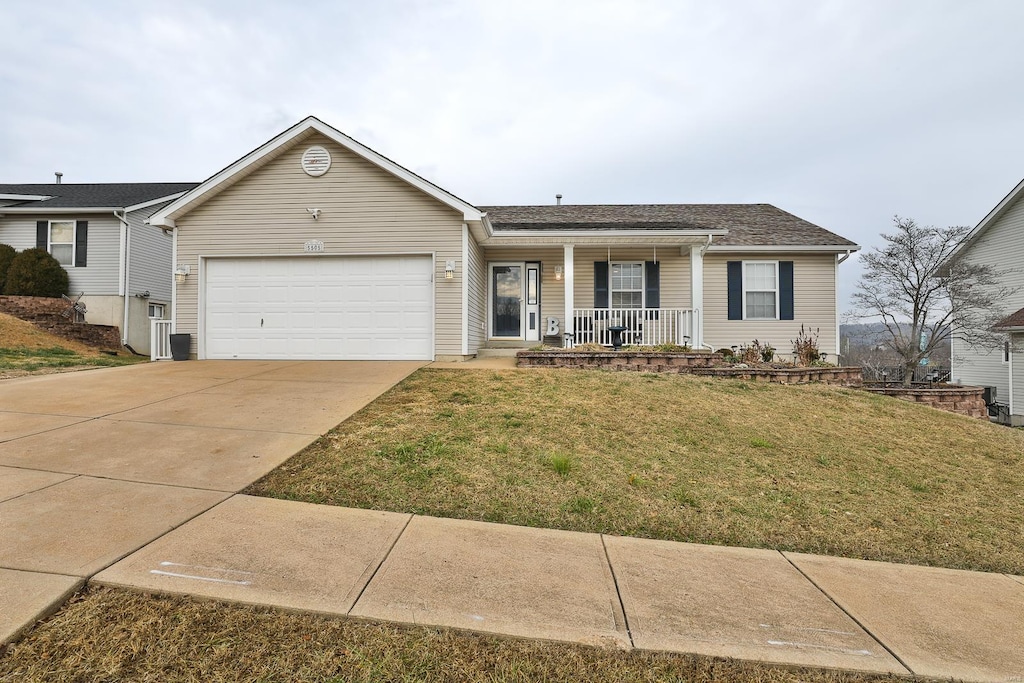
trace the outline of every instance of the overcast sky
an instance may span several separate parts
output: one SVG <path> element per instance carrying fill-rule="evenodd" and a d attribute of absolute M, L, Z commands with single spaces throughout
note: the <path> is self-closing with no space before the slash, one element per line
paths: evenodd
<path fill-rule="evenodd" d="M 569 203 L 771 203 L 870 248 L 897 214 L 935 225 L 976 224 L 1024 175 L 1024 2 L 1013 0 L 672 1 L 388 0 L 278 2 L 225 0 L 154 2 L 3 0 L 4 36 L 0 43 L 0 182 L 48 183 L 59 169 L 67 182 L 201 181 L 310 113 L 476 205 L 552 203 L 557 192 Z M 859 274 L 855 257 L 841 267 L 843 306 Z"/>

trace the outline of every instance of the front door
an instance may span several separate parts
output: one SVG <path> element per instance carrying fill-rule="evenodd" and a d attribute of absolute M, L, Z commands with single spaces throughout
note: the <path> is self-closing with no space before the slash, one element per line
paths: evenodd
<path fill-rule="evenodd" d="M 541 269 L 539 263 L 496 263 L 490 265 L 490 299 L 491 303 L 490 334 L 491 338 L 520 339 L 528 341 L 540 341 L 540 291 Z"/>

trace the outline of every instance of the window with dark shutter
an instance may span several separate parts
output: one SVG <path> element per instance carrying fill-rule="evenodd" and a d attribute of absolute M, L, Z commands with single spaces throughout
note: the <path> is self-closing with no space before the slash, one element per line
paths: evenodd
<path fill-rule="evenodd" d="M 779 261 L 779 294 L 780 320 L 794 320 L 794 261 Z"/>
<path fill-rule="evenodd" d="M 743 276 L 742 269 L 743 265 L 741 261 L 728 261 L 727 266 L 728 306 L 728 320 L 742 320 L 743 316 Z"/>
<path fill-rule="evenodd" d="M 85 267 L 87 263 L 88 221 L 82 220 L 76 222 L 75 237 L 75 252 L 74 267 Z"/>
<path fill-rule="evenodd" d="M 601 261 L 599 262 L 594 262 L 594 308 L 609 308 L 609 265 L 607 261 Z"/>

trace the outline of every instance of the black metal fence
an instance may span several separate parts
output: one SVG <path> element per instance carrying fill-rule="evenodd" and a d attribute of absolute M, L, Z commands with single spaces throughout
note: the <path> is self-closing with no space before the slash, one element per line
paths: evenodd
<path fill-rule="evenodd" d="M 900 383 L 904 382 L 906 372 L 904 366 L 876 366 L 862 365 L 863 380 L 867 382 Z M 951 370 L 950 366 L 930 365 L 926 366 L 915 366 L 911 383 L 937 383 L 949 381 Z"/>

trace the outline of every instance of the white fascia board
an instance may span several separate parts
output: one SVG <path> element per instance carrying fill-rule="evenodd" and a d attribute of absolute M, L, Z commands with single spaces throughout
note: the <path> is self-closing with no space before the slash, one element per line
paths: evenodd
<path fill-rule="evenodd" d="M 180 210 L 216 190 L 220 185 L 262 159 L 290 143 L 297 137 L 310 130 L 317 131 L 345 148 L 445 204 L 462 213 L 464 221 L 481 221 L 483 214 L 476 208 L 358 142 L 311 115 L 219 172 L 166 207 L 153 215 L 150 219 L 151 224 L 166 227 L 174 227 L 172 221 Z"/>
<path fill-rule="evenodd" d="M 45 201 L 53 198 L 53 196 L 39 195 L 4 194 L 0 194 L 0 200 L 27 201 Z"/>
<path fill-rule="evenodd" d="M 150 207 L 159 204 L 173 201 L 183 196 L 187 191 L 177 193 L 130 206 L 124 208 L 125 212 L 130 212 Z"/>
<path fill-rule="evenodd" d="M 739 253 L 772 252 L 818 252 L 835 253 L 856 252 L 862 248 L 858 245 L 804 245 L 796 246 L 774 245 L 712 245 L 707 250 L 711 252 L 730 252 Z"/>
<path fill-rule="evenodd" d="M 940 268 L 940 272 L 945 270 L 958 258 L 995 222 L 1024 194 L 1024 180 L 1021 180 L 975 227 L 954 250 L 946 261 Z"/>

